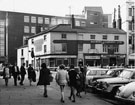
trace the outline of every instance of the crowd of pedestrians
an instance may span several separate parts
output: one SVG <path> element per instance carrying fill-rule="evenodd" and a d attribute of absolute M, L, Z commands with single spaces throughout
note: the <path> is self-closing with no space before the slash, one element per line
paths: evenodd
<path fill-rule="evenodd" d="M 60 100 L 63 104 L 65 101 L 64 94 L 65 86 L 69 86 L 70 88 L 70 93 L 68 98 L 73 102 L 76 102 L 76 97 L 82 98 L 81 93 L 81 92 L 85 91 L 85 85 L 86 67 L 81 66 L 80 64 L 78 68 L 73 67 L 75 66 L 71 64 L 69 69 L 65 69 L 65 65 L 64 64 L 60 64 L 62 65 L 59 65 L 55 78 L 56 83 L 59 85 L 60 89 L 61 96 Z M 25 63 L 22 64 L 20 68 L 18 67 L 16 63 L 13 65 L 6 64 L 4 65 L 3 74 L 3 79 L 5 79 L 5 85 L 8 86 L 8 80 L 13 76 L 14 81 L 14 85 L 17 86 L 18 81 L 20 81 L 19 83 L 20 85 L 24 85 L 25 75 L 28 74 L 28 78 L 30 86 L 32 85 L 32 82 L 36 82 L 36 75 L 35 71 L 30 63 L 29 66 L 26 70 L 25 65 Z M 48 97 L 47 89 L 47 85 L 50 85 L 50 82 L 52 82 L 53 77 L 51 72 L 50 71 L 47 67 L 45 63 L 42 63 L 41 66 L 39 77 L 37 84 L 37 86 L 40 85 L 44 86 L 44 91 L 43 95 L 44 97 Z"/>

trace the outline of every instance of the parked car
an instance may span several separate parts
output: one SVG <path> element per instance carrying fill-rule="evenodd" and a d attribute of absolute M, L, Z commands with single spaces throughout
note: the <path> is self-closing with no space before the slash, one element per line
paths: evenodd
<path fill-rule="evenodd" d="M 90 87 L 92 82 L 96 79 L 94 78 L 99 78 L 104 75 L 106 75 L 106 74 L 109 69 L 107 69 L 96 67 L 89 67 L 87 68 L 86 77 L 86 81 L 85 82 L 86 86 Z"/>
<path fill-rule="evenodd" d="M 130 82 L 132 83 L 129 83 L 120 87 L 119 88 L 117 91 L 116 96 L 115 97 L 119 100 L 125 103 L 125 102 L 130 103 L 128 102 L 133 103 L 134 103 L 134 105 L 135 105 L 135 86 L 135 82 Z"/>
<path fill-rule="evenodd" d="M 92 82 L 90 83 L 92 84 L 89 84 L 90 87 L 95 88 L 96 84 L 96 80 L 99 79 L 107 78 L 116 77 L 125 69 L 123 68 L 112 68 L 114 69 L 109 69 L 105 75 L 96 76 L 94 77 Z"/>
<path fill-rule="evenodd" d="M 125 84 L 129 83 L 133 81 L 135 81 L 135 69 L 126 69 L 122 71 L 118 77 L 106 78 L 102 79 L 98 79 L 96 82 L 96 86 L 95 86 L 97 90 L 104 92 L 111 93 L 112 96 L 115 96 L 117 89 L 121 86 Z"/>

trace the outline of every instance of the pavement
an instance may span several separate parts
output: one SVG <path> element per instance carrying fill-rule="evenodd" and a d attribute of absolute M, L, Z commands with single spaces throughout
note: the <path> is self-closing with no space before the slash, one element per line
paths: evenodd
<path fill-rule="evenodd" d="M 8 86 L 5 86 L 4 79 L 0 78 L 0 105 L 113 105 L 99 98 L 94 97 L 93 94 L 89 93 L 86 94 L 82 93 L 82 98 L 80 98 L 76 97 L 76 102 L 74 103 L 69 100 L 68 97 L 70 94 L 70 90 L 68 86 L 66 86 L 65 91 L 65 103 L 61 103 L 60 100 L 60 91 L 59 86 L 56 84 L 55 79 L 52 83 L 51 81 L 51 85 L 48 86 L 48 96 L 47 98 L 43 97 L 43 86 L 37 86 L 38 77 L 39 73 L 37 71 L 37 81 L 32 83 L 32 86 L 29 85 L 29 82 L 27 76 L 26 77 L 24 83 L 24 85 L 22 86 L 19 85 L 19 81 L 18 84 L 18 86 L 14 86 L 13 82 L 13 78 L 9 79 L 9 83 Z M 56 72 L 53 72 L 53 76 L 55 77 Z"/>

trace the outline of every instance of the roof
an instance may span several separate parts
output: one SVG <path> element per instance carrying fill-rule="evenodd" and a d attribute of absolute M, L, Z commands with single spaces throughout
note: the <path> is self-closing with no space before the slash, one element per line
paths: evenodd
<path fill-rule="evenodd" d="M 72 28 L 70 24 L 61 24 L 51 27 L 47 30 L 45 30 L 35 35 L 28 37 L 31 38 L 44 34 L 45 34 L 49 32 L 58 32 L 73 33 L 90 33 L 95 34 L 93 33 L 98 34 L 125 34 L 127 33 L 123 30 L 118 29 L 114 28 L 90 28 L 86 27 L 88 28 L 84 27 L 76 27 Z"/>
<path fill-rule="evenodd" d="M 85 9 L 83 10 L 88 11 L 92 11 L 99 12 L 103 14 L 103 12 L 102 7 L 97 7 L 93 6 L 95 7 L 90 6 L 92 7 L 87 6 L 83 8 Z"/>

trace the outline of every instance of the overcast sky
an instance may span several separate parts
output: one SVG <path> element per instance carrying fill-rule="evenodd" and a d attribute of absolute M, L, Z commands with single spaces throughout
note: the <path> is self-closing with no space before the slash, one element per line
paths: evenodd
<path fill-rule="evenodd" d="M 125 17 L 126 9 L 125 11 L 126 5 L 126 1 L 128 0 L 0 0 L 0 10 L 12 11 L 19 12 L 34 13 L 39 14 L 50 15 L 61 16 L 65 16 L 65 14 L 69 14 L 71 10 L 71 14 L 82 14 L 82 11 L 85 6 L 101 6 L 103 9 L 104 14 L 113 14 L 114 9 L 115 7 L 118 11 L 118 5 L 122 6 L 121 7 L 121 14 L 123 18 L 122 20 L 125 21 Z M 71 8 L 71 9 L 69 8 L 70 6 Z M 116 17 L 119 15 L 115 14 L 117 15 Z M 135 1 L 135 0 L 131 0 L 134 1 Z"/>

